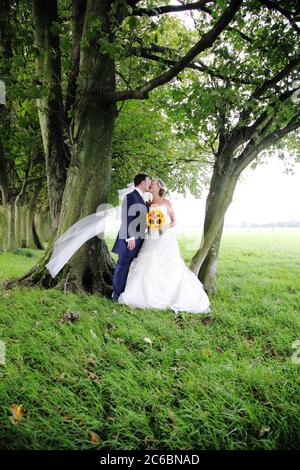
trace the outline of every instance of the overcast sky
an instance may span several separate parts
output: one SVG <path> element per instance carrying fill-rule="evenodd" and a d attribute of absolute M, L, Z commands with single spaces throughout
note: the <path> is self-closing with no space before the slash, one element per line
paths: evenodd
<path fill-rule="evenodd" d="M 247 169 L 243 174 L 241 180 L 237 185 L 233 199 L 226 216 L 225 223 L 230 224 L 239 224 L 243 222 L 277 222 L 288 221 L 292 219 L 300 221 L 300 163 L 295 164 L 295 175 L 284 175 L 284 165 L 282 161 L 275 157 L 266 164 L 258 165 L 255 170 Z M 174 194 L 169 198 L 173 201 L 179 223 L 185 225 L 196 224 L 199 216 L 199 225 L 202 226 L 204 215 L 205 201 L 208 191 L 204 191 L 202 199 L 196 199 L 190 196 L 186 198 L 182 196 Z"/>

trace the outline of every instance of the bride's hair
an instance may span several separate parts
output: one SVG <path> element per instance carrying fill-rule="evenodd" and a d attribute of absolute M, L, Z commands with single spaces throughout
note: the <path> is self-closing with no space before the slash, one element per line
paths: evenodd
<path fill-rule="evenodd" d="M 166 186 L 164 182 L 160 179 L 157 179 L 157 181 L 159 188 L 159 196 L 161 197 L 165 194 L 166 190 Z"/>

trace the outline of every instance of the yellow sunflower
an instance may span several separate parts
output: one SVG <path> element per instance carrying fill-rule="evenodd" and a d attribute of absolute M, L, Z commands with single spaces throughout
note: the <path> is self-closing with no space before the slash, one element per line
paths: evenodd
<path fill-rule="evenodd" d="M 157 209 L 153 208 L 155 209 L 150 209 L 149 213 L 147 215 L 147 224 L 150 228 L 155 229 L 161 229 L 165 223 L 165 217 L 160 209 Z"/>

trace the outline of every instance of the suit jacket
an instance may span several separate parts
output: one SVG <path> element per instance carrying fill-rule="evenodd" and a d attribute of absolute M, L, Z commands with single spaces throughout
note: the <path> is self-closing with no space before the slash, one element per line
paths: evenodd
<path fill-rule="evenodd" d="M 146 217 L 151 203 L 146 203 L 137 190 L 135 190 L 125 196 L 122 203 L 121 214 L 121 226 L 117 238 L 111 251 L 118 254 L 120 256 L 125 255 L 133 257 L 136 257 L 141 247 L 145 237 L 147 226 Z M 136 243 L 134 250 L 128 250 L 126 239 L 134 236 Z"/>

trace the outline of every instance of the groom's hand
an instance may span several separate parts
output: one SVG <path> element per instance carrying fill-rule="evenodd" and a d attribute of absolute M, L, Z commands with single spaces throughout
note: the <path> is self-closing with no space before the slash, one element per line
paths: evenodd
<path fill-rule="evenodd" d="M 131 251 L 135 248 L 136 244 L 135 239 L 131 239 L 133 240 L 130 240 L 126 243 L 128 243 L 128 249 Z"/>

